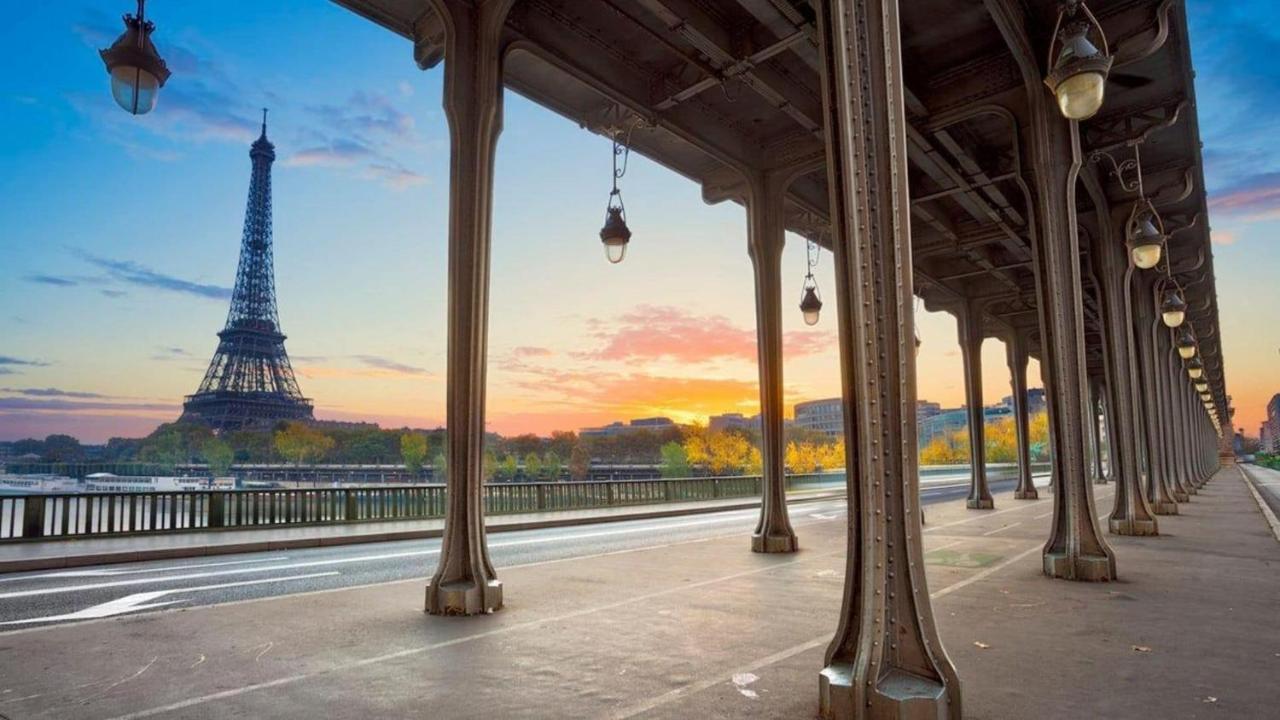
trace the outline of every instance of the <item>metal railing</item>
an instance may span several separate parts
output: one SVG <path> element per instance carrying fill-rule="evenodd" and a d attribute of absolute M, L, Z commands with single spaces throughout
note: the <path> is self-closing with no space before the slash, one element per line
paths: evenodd
<path fill-rule="evenodd" d="M 0 497 L 0 543 L 26 540 L 162 533 L 198 530 L 224 530 L 443 518 L 446 510 L 445 485 L 387 486 L 304 489 L 258 489 L 20 495 Z M 483 487 L 485 514 L 492 515 L 590 509 L 752 497 L 760 495 L 760 476 L 728 476 L 703 478 L 487 484 Z M 789 491 L 843 485 L 844 472 L 787 475 Z M 922 468 L 922 478 L 966 472 L 967 466 Z M 993 465 L 987 467 L 991 481 L 1015 476 L 1015 466 Z M 1034 466 L 1038 473 L 1048 466 Z"/>

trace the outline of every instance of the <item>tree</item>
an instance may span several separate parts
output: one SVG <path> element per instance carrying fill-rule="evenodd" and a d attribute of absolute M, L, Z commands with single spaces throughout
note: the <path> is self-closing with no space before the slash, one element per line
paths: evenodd
<path fill-rule="evenodd" d="M 560 456 L 554 451 L 548 451 L 543 459 L 543 464 L 544 472 L 550 481 L 557 482 L 560 480 L 563 466 Z"/>
<path fill-rule="evenodd" d="M 274 434 L 274 443 L 277 450 L 283 457 L 299 465 L 309 461 L 313 462 L 332 449 L 335 443 L 333 439 L 303 423 L 297 422 L 287 422 L 283 428 Z"/>
<path fill-rule="evenodd" d="M 500 473 L 503 480 L 510 482 L 515 480 L 519 467 L 516 457 L 512 454 L 507 454 L 503 459 L 500 469 Z"/>
<path fill-rule="evenodd" d="M 568 467 L 571 479 L 577 481 L 581 481 L 585 480 L 589 477 L 591 460 L 590 454 L 582 444 L 576 444 L 570 453 Z"/>
<path fill-rule="evenodd" d="M 498 473 L 498 460 L 495 452 L 490 449 L 486 449 L 482 457 L 482 477 L 485 482 L 490 482 L 494 480 Z"/>
<path fill-rule="evenodd" d="M 436 482 L 443 482 L 447 480 L 447 459 L 445 454 L 442 452 L 436 455 L 432 464 L 432 479 Z"/>
<path fill-rule="evenodd" d="M 540 456 L 535 452 L 530 452 L 525 456 L 524 463 L 524 470 L 527 481 L 536 481 L 540 479 L 543 472 L 543 466 Z"/>
<path fill-rule="evenodd" d="M 142 449 L 139 454 L 139 458 L 144 462 L 159 465 L 167 472 L 172 472 L 175 466 L 187 459 L 182 436 L 176 429 L 167 428 L 147 438 Z"/>
<path fill-rule="evenodd" d="M 660 470 L 663 478 L 682 478 L 690 476 L 690 467 L 686 450 L 682 444 L 673 441 L 665 444 L 661 449 L 662 461 Z"/>
<path fill-rule="evenodd" d="M 234 449 L 226 442 L 217 438 L 212 438 L 204 443 L 202 452 L 209 467 L 210 475 L 215 478 L 228 476 L 234 457 Z"/>
<path fill-rule="evenodd" d="M 400 435 L 400 446 L 401 456 L 407 472 L 412 475 L 416 476 L 421 472 L 424 462 L 428 455 L 428 444 L 426 436 L 415 433 L 408 433 Z"/>
<path fill-rule="evenodd" d="M 62 434 L 48 435 L 43 444 L 43 458 L 49 462 L 75 462 L 84 459 L 84 451 L 79 441 L 71 436 Z"/>

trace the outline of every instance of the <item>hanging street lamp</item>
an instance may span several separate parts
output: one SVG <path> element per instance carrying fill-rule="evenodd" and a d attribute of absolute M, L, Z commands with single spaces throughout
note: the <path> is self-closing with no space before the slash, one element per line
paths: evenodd
<path fill-rule="evenodd" d="M 145 19 L 144 10 L 145 0 L 138 0 L 136 15 L 124 14 L 125 32 L 107 49 L 98 51 L 111 77 L 111 90 L 114 99 L 123 109 L 135 115 L 145 114 L 154 109 L 159 91 L 170 76 L 170 72 L 149 37 L 155 28 L 155 24 Z"/>
<path fill-rule="evenodd" d="M 1095 115 L 1103 104 L 1107 79 L 1113 62 L 1102 27 L 1083 1 L 1066 0 L 1060 9 L 1049 48 L 1049 72 L 1043 80 L 1056 98 L 1060 112 L 1065 118 L 1076 121 L 1085 120 Z M 1103 46 L 1101 50 L 1088 38 L 1092 29 Z M 1082 11 L 1085 20 L 1076 18 L 1077 11 Z"/>
<path fill-rule="evenodd" d="M 1196 381 L 1193 383 L 1195 388 L 1198 393 L 1204 393 L 1208 391 L 1208 382 L 1202 378 L 1201 380 Z"/>
<path fill-rule="evenodd" d="M 1196 352 L 1196 340 L 1189 323 L 1184 323 L 1175 341 L 1175 346 L 1179 355 L 1183 360 L 1187 360 L 1195 356 Z"/>
<path fill-rule="evenodd" d="M 1203 377 L 1204 372 L 1203 363 L 1198 357 L 1194 357 L 1186 363 L 1186 370 L 1189 377 L 1193 380 L 1197 380 Z"/>
<path fill-rule="evenodd" d="M 608 260 L 611 264 L 618 264 L 625 258 L 627 247 L 632 234 L 626 223 L 625 209 L 617 181 L 625 175 L 629 158 L 630 141 L 630 133 L 628 129 L 626 141 L 620 143 L 618 138 L 622 131 L 613 131 L 612 136 L 613 145 L 612 150 L 613 171 L 612 176 L 612 188 L 606 207 L 605 223 L 599 234 Z M 618 164 L 621 157 L 621 166 Z"/>
<path fill-rule="evenodd" d="M 1135 204 L 1127 242 L 1133 264 L 1140 269 L 1150 269 L 1155 267 L 1160 261 L 1166 236 L 1160 229 L 1161 222 L 1154 209 L 1145 198 L 1140 198 Z"/>
<path fill-rule="evenodd" d="M 1182 325 L 1185 319 L 1187 304 L 1184 299 L 1180 288 L 1174 287 L 1166 289 L 1160 308 L 1162 319 L 1167 328 L 1176 328 Z"/>
<path fill-rule="evenodd" d="M 816 266 L 818 257 L 818 249 L 816 243 L 812 240 L 808 240 L 806 248 L 807 272 L 802 285 L 802 297 L 799 307 L 806 325 L 812 326 L 818 323 L 823 304 L 818 292 L 816 280 L 813 274 L 813 270 Z"/>

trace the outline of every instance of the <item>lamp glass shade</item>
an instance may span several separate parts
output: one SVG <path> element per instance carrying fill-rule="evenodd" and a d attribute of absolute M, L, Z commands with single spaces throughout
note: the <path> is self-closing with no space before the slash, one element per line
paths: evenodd
<path fill-rule="evenodd" d="M 613 264 L 620 263 L 625 257 L 627 246 L 632 234 L 627 226 L 620 207 L 608 207 L 605 225 L 599 233 L 608 261 Z"/>
<path fill-rule="evenodd" d="M 146 114 L 155 108 L 160 84 L 158 78 L 149 72 L 140 68 L 131 66 L 117 66 L 111 70 L 111 90 L 113 98 L 121 108 L 135 115 Z"/>
<path fill-rule="evenodd" d="M 1207 392 L 1208 388 L 1208 384 L 1206 380 L 1195 381 L 1194 386 L 1197 392 Z"/>
<path fill-rule="evenodd" d="M 1162 246 L 1159 244 L 1142 244 L 1132 246 L 1131 251 L 1131 256 L 1134 264 L 1137 268 L 1146 270 L 1154 267 L 1159 263 L 1162 253 Z"/>
<path fill-rule="evenodd" d="M 1187 368 L 1187 372 L 1189 377 L 1194 380 L 1203 377 L 1203 368 L 1199 367 L 1191 366 Z"/>
<path fill-rule="evenodd" d="M 1066 78 L 1057 86 L 1055 93 L 1060 111 L 1065 118 L 1072 120 L 1085 120 L 1094 116 L 1104 103 L 1106 76 L 1098 72 L 1083 72 Z"/>
<path fill-rule="evenodd" d="M 1182 310 L 1162 311 L 1162 319 L 1165 325 L 1170 328 L 1175 328 L 1181 325 L 1185 319 L 1185 311 Z"/>
<path fill-rule="evenodd" d="M 800 307 L 806 325 L 816 325 L 819 320 L 822 303 L 818 297 L 815 288 L 811 286 L 805 288 Z"/>

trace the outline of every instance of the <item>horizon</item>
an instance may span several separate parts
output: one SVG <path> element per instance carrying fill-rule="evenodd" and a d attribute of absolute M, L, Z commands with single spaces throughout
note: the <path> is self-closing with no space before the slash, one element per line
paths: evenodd
<path fill-rule="evenodd" d="M 259 131 L 261 106 L 272 107 L 268 132 L 279 156 L 273 169 L 275 276 L 286 349 L 318 420 L 375 422 L 384 427 L 443 427 L 448 142 L 440 99 L 442 72 L 417 70 L 410 43 L 329 2 L 283 7 L 201 0 L 152 8 L 156 43 L 174 71 L 152 114 L 132 118 L 114 106 L 97 52 L 120 34 L 119 3 L 38 4 L 18 10 L 4 30 L 9 48 L 37 42 L 50 56 L 45 84 L 31 88 L 15 75 L 0 82 L 5 162 L 0 208 L 7 232 L 0 247 L 11 261 L 0 276 L 0 441 L 64 433 L 95 443 L 114 437 L 140 437 L 179 416 L 183 397 L 195 391 L 218 342 L 235 273 L 249 177 L 248 147 Z M 596 240 L 609 184 L 610 142 L 507 90 L 494 201 L 487 430 L 506 436 L 601 426 L 619 419 L 655 416 L 705 424 L 711 414 L 758 412 L 753 290 L 743 208 L 730 202 L 706 206 L 697 185 L 637 154 L 621 183 L 635 236 L 624 264 L 609 266 Z M 1280 247 L 1271 239 L 1280 227 L 1280 151 L 1259 140 L 1276 131 L 1280 80 L 1263 69 L 1280 50 L 1280 9 L 1258 0 L 1221 7 L 1189 0 L 1227 379 L 1239 431 L 1256 435 L 1280 365 L 1280 323 L 1259 321 L 1280 306 Z M 805 265 L 805 242 L 789 235 L 783 258 L 785 400 L 788 413 L 798 401 L 840 396 L 834 301 L 812 329 L 796 311 Z M 962 407 L 963 381 L 954 317 L 919 311 L 918 398 Z M 989 338 L 983 345 L 984 405 L 1010 394 L 1003 343 Z M 310 37 L 341 37 L 352 51 L 339 68 Z M 831 254 L 822 252 L 816 274 L 820 289 L 835 297 Z M 1040 369 L 1033 359 L 1028 379 L 1036 386 Z"/>

